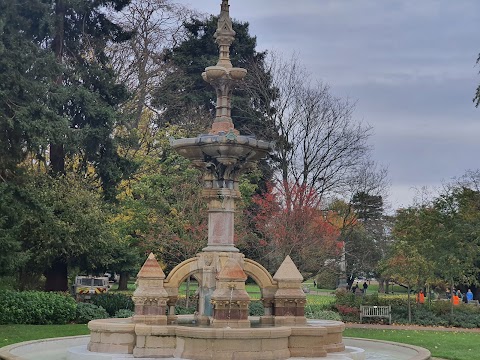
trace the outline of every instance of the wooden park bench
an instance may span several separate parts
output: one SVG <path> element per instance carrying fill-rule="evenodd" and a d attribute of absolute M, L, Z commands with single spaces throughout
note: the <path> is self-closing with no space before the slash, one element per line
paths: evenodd
<path fill-rule="evenodd" d="M 363 318 L 386 318 L 389 320 L 389 324 L 391 324 L 391 306 L 365 306 L 361 305 L 360 308 L 360 322 L 362 322 Z"/>
<path fill-rule="evenodd" d="M 479 306 L 479 300 L 471 300 L 469 301 L 468 302 L 469 305 L 474 305 Z"/>

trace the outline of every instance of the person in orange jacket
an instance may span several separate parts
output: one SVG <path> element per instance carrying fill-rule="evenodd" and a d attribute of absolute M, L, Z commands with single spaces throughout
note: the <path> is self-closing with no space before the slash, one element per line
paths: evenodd
<path fill-rule="evenodd" d="M 424 295 L 423 290 L 420 290 L 416 297 L 416 302 L 420 304 L 424 304 L 425 300 L 425 296 Z"/>
<path fill-rule="evenodd" d="M 451 300 L 454 306 L 455 305 L 459 305 L 460 303 L 460 299 L 458 295 L 456 294 L 458 293 L 453 293 L 452 300 Z"/>

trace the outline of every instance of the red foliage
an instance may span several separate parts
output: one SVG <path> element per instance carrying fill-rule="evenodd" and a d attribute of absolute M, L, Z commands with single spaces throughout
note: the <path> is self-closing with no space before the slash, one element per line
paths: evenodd
<path fill-rule="evenodd" d="M 293 185 L 278 187 L 269 185 L 267 193 L 262 196 L 256 196 L 253 200 L 258 210 L 253 219 L 256 229 L 261 235 L 260 246 L 270 246 L 277 255 L 282 257 L 294 254 L 297 259 L 308 262 L 310 256 L 316 257 L 318 263 L 321 259 L 319 253 L 329 256 L 338 252 L 336 248 L 340 230 L 327 221 L 327 213 L 320 208 L 320 201 L 314 189 Z M 288 191 L 283 190 L 288 188 Z"/>
<path fill-rule="evenodd" d="M 337 304 L 335 306 L 340 314 L 343 315 L 359 315 L 360 311 L 359 309 L 355 307 L 351 307 L 346 305 L 341 305 Z"/>

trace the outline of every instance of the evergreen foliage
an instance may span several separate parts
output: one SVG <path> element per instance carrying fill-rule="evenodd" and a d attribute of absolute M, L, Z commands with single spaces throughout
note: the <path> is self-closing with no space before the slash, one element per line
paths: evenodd
<path fill-rule="evenodd" d="M 38 325 L 59 324 L 66 324 L 75 319 L 76 304 L 73 298 L 67 294 L 55 293 L 48 293 L 36 291 L 21 292 L 17 292 L 5 290 L 0 292 L 0 302 L 2 305 L 0 308 L 0 324 L 34 324 Z"/>
<path fill-rule="evenodd" d="M 200 75 L 206 67 L 215 65 L 218 61 L 219 51 L 213 36 L 217 27 L 217 17 L 212 16 L 207 19 L 194 18 L 184 24 L 187 31 L 187 39 L 167 53 L 166 62 L 171 64 L 176 70 L 167 75 L 164 81 L 154 95 L 154 105 L 163 110 L 163 121 L 173 124 L 185 124 L 185 109 L 193 110 L 193 113 L 209 112 L 212 118 L 215 112 L 216 96 L 214 88 L 202 79 Z M 273 125 L 268 122 L 265 114 L 272 110 L 260 92 L 253 96 L 239 89 L 234 92 L 232 99 L 232 119 L 237 129 L 244 134 L 253 134 L 267 140 L 272 140 L 276 138 Z M 231 61 L 234 66 L 248 69 L 254 63 L 259 67 L 266 69 L 264 64 L 266 53 L 256 51 L 256 38 L 249 34 L 249 24 L 233 21 L 233 27 L 236 32 L 235 38 L 231 48 Z M 270 91 L 274 92 L 270 84 L 263 84 L 267 89 L 270 85 Z M 267 73 L 264 78 L 270 79 Z"/>

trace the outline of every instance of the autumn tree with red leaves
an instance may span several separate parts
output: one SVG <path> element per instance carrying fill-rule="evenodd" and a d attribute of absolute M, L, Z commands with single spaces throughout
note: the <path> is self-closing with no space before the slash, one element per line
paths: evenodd
<path fill-rule="evenodd" d="M 321 209 L 318 195 L 314 189 L 305 186 L 295 185 L 289 185 L 290 192 L 289 201 L 285 202 L 285 197 L 281 190 L 287 186 L 277 186 L 269 184 L 265 194 L 255 196 L 253 202 L 257 206 L 256 213 L 251 217 L 259 238 L 258 246 L 263 258 L 259 260 L 271 271 L 275 271 L 288 254 L 302 273 L 306 275 L 316 274 L 332 259 L 339 256 L 336 244 L 339 234 L 339 230 L 327 221 L 325 212 Z"/>

